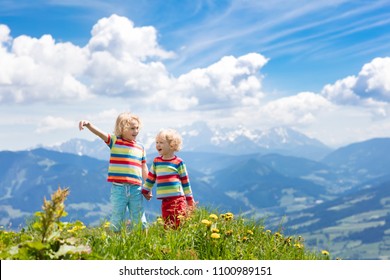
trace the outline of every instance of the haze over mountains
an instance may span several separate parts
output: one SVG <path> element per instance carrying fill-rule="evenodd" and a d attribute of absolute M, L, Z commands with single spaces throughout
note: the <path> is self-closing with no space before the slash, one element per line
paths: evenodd
<path fill-rule="evenodd" d="M 266 226 L 274 230 L 282 228 L 286 234 L 302 235 L 310 248 L 327 249 L 334 257 L 360 259 L 390 259 L 390 154 L 390 138 L 373 139 L 333 150 L 319 142 L 289 128 L 277 128 L 266 131 L 249 131 L 243 127 L 233 130 L 212 130 L 202 122 L 193 126 L 180 129 L 184 139 L 185 149 L 178 154 L 187 164 L 196 200 L 201 205 L 263 219 Z M 85 224 L 96 225 L 109 214 L 109 196 L 110 184 L 105 181 L 107 167 L 108 149 L 101 140 L 91 141 L 75 139 L 56 147 L 35 149 L 17 152 L 0 151 L 0 225 L 16 228 L 35 212 L 40 210 L 44 196 L 48 197 L 59 185 L 70 188 L 70 195 L 67 200 L 68 220 L 81 219 Z M 154 200 L 145 204 L 151 220 L 159 214 L 160 201 Z M 149 165 L 155 155 L 153 141 L 148 140 L 150 144 L 148 159 Z"/>

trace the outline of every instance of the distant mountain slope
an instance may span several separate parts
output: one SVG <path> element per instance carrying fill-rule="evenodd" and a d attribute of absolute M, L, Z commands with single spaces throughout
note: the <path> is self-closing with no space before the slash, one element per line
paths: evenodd
<path fill-rule="evenodd" d="M 49 199 L 52 192 L 59 187 L 69 187 L 70 193 L 66 203 L 71 206 L 68 210 L 70 219 L 82 218 L 89 222 L 95 221 L 101 218 L 96 216 L 96 212 L 107 212 L 105 205 L 108 203 L 110 187 L 106 181 L 107 163 L 93 158 L 64 153 L 60 153 L 37 148 L 36 150 L 17 152 L 0 152 L 0 167 L 1 171 L 0 192 L 0 214 L 2 225 L 11 222 L 14 224 L 24 224 L 26 217 L 37 211 L 40 211 L 44 196 Z M 72 210 L 72 206 L 76 207 L 75 211 Z"/>
<path fill-rule="evenodd" d="M 97 139 L 93 141 L 83 139 L 75 138 L 61 144 L 49 147 L 42 147 L 45 149 L 61 152 L 74 154 L 82 156 L 83 155 L 103 160 L 109 160 L 109 148 L 101 139 Z"/>
<path fill-rule="evenodd" d="M 348 174 L 352 177 L 354 177 L 357 183 L 365 180 L 369 180 L 372 178 L 380 177 L 388 173 L 390 169 L 390 138 L 377 138 L 353 144 L 337 149 L 325 157 L 322 162 L 338 170 L 339 173 Z"/>
<path fill-rule="evenodd" d="M 297 212 L 290 212 L 285 227 L 289 229 L 289 232 L 298 232 L 303 235 L 309 236 L 309 244 L 313 245 L 332 246 L 334 253 L 343 258 L 360 258 L 363 256 L 368 259 L 373 258 L 381 258 L 390 259 L 390 176 L 386 176 L 386 178 L 382 178 L 378 184 L 376 180 L 371 183 L 366 183 L 358 187 L 356 191 L 350 191 L 344 195 L 336 199 L 328 201 L 314 207 Z"/>
<path fill-rule="evenodd" d="M 286 175 L 296 176 L 304 176 L 316 171 L 321 170 L 325 170 L 329 171 L 329 167 L 322 163 L 304 158 L 300 157 L 280 155 L 281 154 L 268 154 L 264 155 L 260 155 L 255 159 L 272 167 L 282 173 Z"/>
<path fill-rule="evenodd" d="M 226 195 L 235 200 L 235 202 L 230 204 L 233 210 L 240 212 L 248 212 L 256 213 L 257 216 L 273 214 L 280 214 L 293 209 L 301 209 L 313 204 L 322 199 L 326 196 L 326 188 L 307 180 L 296 177 L 283 175 L 271 167 L 267 164 L 260 162 L 255 158 L 245 160 L 236 162 L 231 166 L 213 173 L 213 178 L 211 186 L 217 191 L 217 196 Z"/>

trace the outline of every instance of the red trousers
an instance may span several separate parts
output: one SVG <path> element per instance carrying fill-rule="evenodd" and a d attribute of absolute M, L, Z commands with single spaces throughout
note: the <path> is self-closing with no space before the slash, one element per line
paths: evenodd
<path fill-rule="evenodd" d="M 186 214 L 186 210 L 187 204 L 186 199 L 183 195 L 183 197 L 179 197 L 167 198 L 162 200 L 162 217 L 164 221 L 166 227 L 170 227 L 177 228 L 180 224 L 180 219 L 177 217 L 180 215 L 184 216 Z"/>

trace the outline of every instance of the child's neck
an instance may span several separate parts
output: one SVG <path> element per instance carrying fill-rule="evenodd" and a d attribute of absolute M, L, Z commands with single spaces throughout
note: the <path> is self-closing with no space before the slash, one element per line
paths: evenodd
<path fill-rule="evenodd" d="M 131 142 L 136 142 L 136 139 L 135 138 L 131 139 L 126 138 L 122 136 L 121 138 L 126 141 Z"/>
<path fill-rule="evenodd" d="M 165 160 L 170 160 L 175 158 L 175 154 L 173 153 L 169 153 L 171 154 L 162 155 L 162 159 Z"/>

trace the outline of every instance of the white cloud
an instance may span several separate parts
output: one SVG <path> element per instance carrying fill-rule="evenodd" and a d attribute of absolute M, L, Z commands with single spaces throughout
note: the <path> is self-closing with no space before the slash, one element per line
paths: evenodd
<path fill-rule="evenodd" d="M 269 61 L 262 54 L 251 53 L 240 57 L 228 56 L 222 58 L 217 62 L 206 68 L 198 68 L 180 76 L 173 85 L 173 88 L 162 94 L 166 96 L 177 96 L 180 98 L 187 98 L 187 104 L 181 109 L 186 109 L 191 105 L 201 109 L 209 107 L 237 107 L 249 104 L 254 105 L 258 105 L 263 95 L 261 91 L 261 76 L 258 71 Z"/>
<path fill-rule="evenodd" d="M 333 102 L 339 104 L 358 104 L 359 100 L 358 96 L 354 93 L 353 88 L 355 85 L 357 80 L 355 76 L 350 76 L 341 80 L 335 81 L 337 82 L 333 84 L 329 84 L 325 85 L 321 92 L 324 97 Z"/>
<path fill-rule="evenodd" d="M 330 101 L 340 105 L 349 105 L 363 107 L 369 109 L 373 118 L 381 118 L 388 117 L 390 112 L 390 57 L 385 57 L 383 58 L 374 58 L 371 62 L 364 65 L 357 76 L 350 76 L 337 81 L 333 84 L 326 85 L 322 90 L 322 95 Z"/>
<path fill-rule="evenodd" d="M 3 44 L 9 42 L 10 38 L 10 30 L 8 26 L 1 24 L 0 25 L 0 49 L 2 45 Z"/>
<path fill-rule="evenodd" d="M 0 52 L 0 102 L 15 103 L 25 103 L 37 101 L 58 101 L 56 100 L 68 101 L 78 99 L 84 99 L 90 96 L 89 89 L 77 79 L 77 75 L 81 72 L 86 60 L 84 55 L 81 49 L 70 44 L 56 43 L 50 35 L 45 35 L 38 39 L 25 36 L 20 36 L 13 40 L 10 50 Z"/>
<path fill-rule="evenodd" d="M 168 52 L 159 47 L 157 40 L 157 32 L 154 27 L 150 26 L 142 27 L 134 27 L 133 22 L 126 18 L 114 14 L 108 18 L 101 18 L 94 26 L 91 33 L 92 37 L 88 44 L 88 48 L 91 53 L 104 51 L 108 52 L 118 59 L 130 60 L 133 59 L 144 61 L 151 57 L 164 58 L 170 58 L 174 55 L 172 52 Z"/>
<path fill-rule="evenodd" d="M 300 127 L 301 131 L 310 136 L 320 140 L 328 145 L 335 147 L 343 146 L 353 142 L 362 141 L 372 138 L 379 137 L 389 137 L 389 123 L 387 119 L 383 118 L 373 118 L 371 108 L 343 105 L 333 105 L 329 111 L 323 111 L 316 115 L 316 121 L 311 125 L 304 127 Z"/>
<path fill-rule="evenodd" d="M 170 87 L 171 82 L 171 78 L 164 65 L 159 59 L 165 59 L 174 57 L 174 53 L 163 50 L 158 44 L 157 39 L 157 33 L 154 27 L 149 26 L 145 27 L 134 27 L 134 23 L 127 18 L 113 15 L 108 18 L 100 19 L 95 25 L 92 30 L 92 37 L 86 47 L 91 56 L 85 74 L 90 82 L 90 87 L 93 92 L 98 95 L 121 96 L 141 99 L 146 99 L 160 89 Z"/>
<path fill-rule="evenodd" d="M 12 40 L 10 49 L 1 48 L 0 56 L 0 103 L 30 103 L 40 101 L 48 101 L 67 102 L 83 100 L 94 95 L 122 96 L 143 98 L 152 94 L 157 90 L 170 84 L 170 77 L 162 63 L 153 59 L 163 59 L 172 57 L 173 53 L 165 51 L 158 46 L 156 32 L 153 27 L 134 27 L 132 22 L 126 18 L 114 15 L 110 17 L 99 20 L 92 30 L 92 37 L 87 45 L 82 48 L 69 43 L 58 43 L 49 35 L 45 35 L 38 39 L 23 35 Z M 9 28 L 3 25 L 0 30 L 1 43 L 9 40 Z"/>
<path fill-rule="evenodd" d="M 336 83 L 327 85 L 323 88 L 322 93 L 325 97 L 334 102 L 343 104 L 347 103 L 353 105 L 372 105 L 372 102 L 366 102 L 371 99 L 378 102 L 390 102 L 390 57 L 385 57 L 383 58 L 374 58 L 371 62 L 364 65 L 357 76 L 350 76 L 340 80 L 336 81 Z"/>
<path fill-rule="evenodd" d="M 39 66 L 41 65 L 55 69 L 60 70 L 64 73 L 79 74 L 83 72 L 86 66 L 88 53 L 81 48 L 70 43 L 56 43 L 51 35 L 43 35 L 40 39 L 30 37 L 25 35 L 21 35 L 13 40 L 12 53 L 16 58 L 22 57 L 20 58 L 26 57 L 30 58 L 35 64 Z"/>
<path fill-rule="evenodd" d="M 259 104 L 262 97 L 260 70 L 269 60 L 257 53 L 251 53 L 240 57 L 228 56 L 205 68 L 195 69 L 176 78 L 169 73 L 161 60 L 174 57 L 174 53 L 163 50 L 158 44 L 156 30 L 151 26 L 135 27 L 132 21 L 124 17 L 113 15 L 97 22 L 92 29 L 91 38 L 86 46 L 81 48 L 70 43 L 58 43 L 49 35 L 45 35 L 38 39 L 23 35 L 11 40 L 11 46 L 9 50 L 1 52 L 0 67 L 0 103 L 28 103 L 52 101 L 57 102 L 75 102 L 94 96 L 107 96 L 129 98 L 135 103 L 154 108 L 175 110 L 202 109 L 209 107 L 233 107 Z M 3 41 L 9 40 L 9 28 L 3 25 L 0 34 Z"/>
<path fill-rule="evenodd" d="M 373 59 L 370 63 L 365 64 L 359 74 L 354 90 L 359 97 L 366 98 L 372 98 L 378 101 L 390 102 L 390 57 L 385 57 L 383 58 L 377 58 Z"/>
<path fill-rule="evenodd" d="M 321 112 L 329 110 L 332 106 L 331 103 L 322 96 L 311 92 L 302 92 L 294 96 L 285 97 L 268 103 L 260 109 L 260 114 L 263 118 L 272 120 L 273 123 L 277 123 L 279 125 L 307 125 L 315 121 L 316 115 Z"/>
<path fill-rule="evenodd" d="M 77 123 L 75 121 L 69 120 L 60 117 L 46 116 L 38 125 L 38 127 L 35 132 L 40 134 L 43 133 L 51 132 L 57 130 L 69 129 L 70 128 L 74 129 L 77 127 Z"/>
<path fill-rule="evenodd" d="M 99 112 L 95 117 L 92 117 L 97 120 L 107 120 L 107 119 L 111 120 L 115 120 L 120 113 L 117 109 L 113 108 L 112 109 L 101 111 L 103 112 Z"/>

